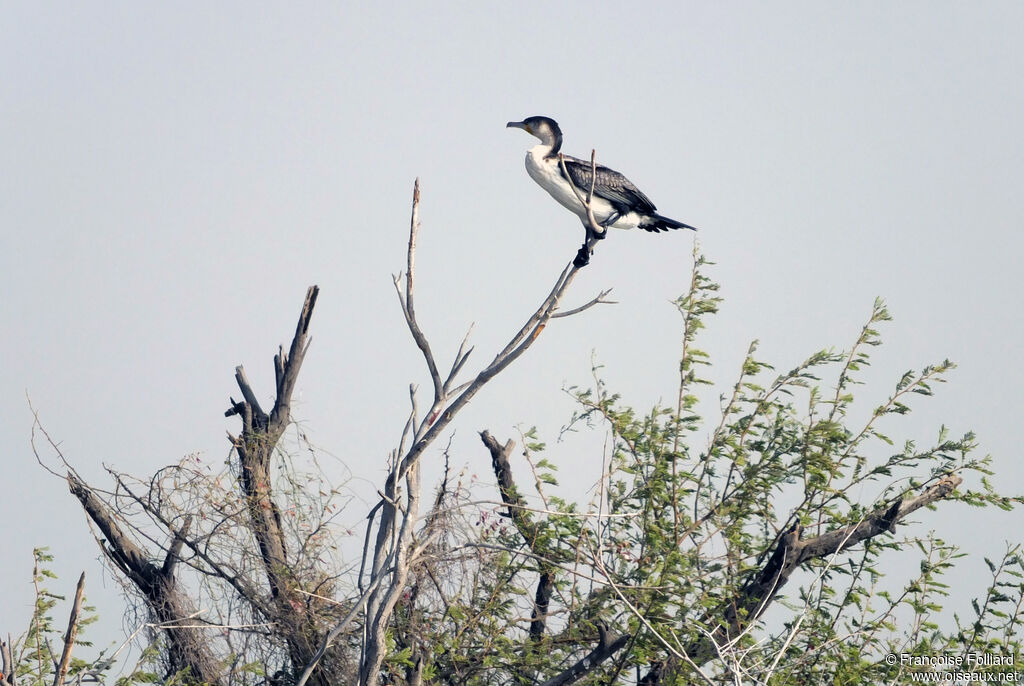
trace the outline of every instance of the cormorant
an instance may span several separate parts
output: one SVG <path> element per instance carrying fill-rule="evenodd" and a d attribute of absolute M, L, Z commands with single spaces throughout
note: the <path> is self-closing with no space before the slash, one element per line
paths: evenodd
<path fill-rule="evenodd" d="M 622 174 L 602 165 L 596 165 L 596 179 L 590 204 L 595 221 L 601 228 L 600 232 L 595 231 L 588 220 L 586 207 L 580 201 L 572 187 L 585 199 L 591 187 L 592 167 L 590 162 L 559 153 L 562 143 L 562 132 L 557 122 L 546 116 L 532 116 L 520 122 L 508 122 L 507 127 L 521 128 L 542 141 L 529 150 L 526 156 L 526 167 L 530 176 L 555 199 L 562 205 L 579 216 L 587 232 L 587 238 L 574 260 L 574 266 L 581 267 L 589 262 L 591 239 L 605 238 L 607 228 L 629 229 L 638 227 L 647 231 L 656 232 L 682 228 L 696 230 L 694 227 L 658 214 L 651 200 Z"/>

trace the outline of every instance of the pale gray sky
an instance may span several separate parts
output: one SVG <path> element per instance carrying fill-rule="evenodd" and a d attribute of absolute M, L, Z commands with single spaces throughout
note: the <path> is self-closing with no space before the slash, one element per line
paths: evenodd
<path fill-rule="evenodd" d="M 294 412 L 316 442 L 339 458 L 327 468 L 378 482 L 405 415 L 408 383 L 428 381 L 396 304 L 390 275 L 402 269 L 413 178 L 422 177 L 423 193 L 418 311 L 440 359 L 448 362 L 469 323 L 475 322 L 476 364 L 487 360 L 543 296 L 583 238 L 579 223 L 527 178 L 522 160 L 533 139 L 504 122 L 544 113 L 562 123 L 567 153 L 597 158 L 631 177 L 667 215 L 695 225 L 726 302 L 702 339 L 719 364 L 712 374 L 725 391 L 751 338 L 762 340 L 761 357 L 787 370 L 816 349 L 850 344 L 880 294 L 895 314 L 862 393 L 865 411 L 885 397 L 901 372 L 949 357 L 961 365 L 935 399 L 919 402 L 910 420 L 891 424 L 894 438 L 932 439 L 940 424 L 977 431 L 1005 490 L 1021 490 L 1019 389 L 1024 385 L 1021 254 L 1024 219 L 1024 5 L 1009 2 L 797 3 L 488 3 L 255 5 L 248 3 L 179 3 L 164 7 L 128 3 L 4 4 L 0 9 L 0 113 L 4 152 L 0 159 L 2 326 L 0 407 L 5 555 L 0 571 L 0 631 L 21 631 L 30 613 L 31 547 L 50 545 L 65 593 L 85 568 L 91 602 L 116 626 L 122 608 L 77 504 L 30 456 L 27 389 L 47 428 L 84 476 L 105 484 L 101 462 L 141 475 L 196 451 L 216 466 L 227 456 L 225 409 L 239 362 L 265 398 L 272 392 L 271 355 L 290 336 L 306 285 L 322 287 Z M 474 432 L 486 427 L 502 438 L 534 423 L 551 443 L 573 408 L 561 387 L 589 384 L 592 352 L 612 386 L 639 408 L 673 398 L 680 323 L 669 302 L 684 290 L 689 275 L 692 234 L 612 234 L 573 287 L 573 303 L 611 286 L 620 304 L 554 323 L 528 355 L 479 396 L 456 424 L 455 460 L 487 479 L 488 462 Z M 986 573 L 977 553 L 999 554 L 1004 538 L 1018 538 L 1022 516 L 950 506 L 918 516 L 920 533 L 934 527 L 976 556 L 962 562 L 967 579 Z M 550 447 L 568 487 L 597 478 L 599 434 Z"/>

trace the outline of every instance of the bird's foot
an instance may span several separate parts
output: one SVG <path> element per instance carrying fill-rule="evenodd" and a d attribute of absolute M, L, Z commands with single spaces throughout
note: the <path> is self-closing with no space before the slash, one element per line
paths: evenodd
<path fill-rule="evenodd" d="M 603 239 L 607 236 L 608 228 L 621 218 L 621 214 L 618 212 L 614 212 L 604 220 L 605 221 L 598 223 L 602 230 L 601 232 L 596 234 L 594 238 Z"/>
<path fill-rule="evenodd" d="M 590 251 L 587 245 L 583 245 L 578 252 L 573 261 L 574 267 L 581 268 L 589 264 L 590 258 Z"/>
<path fill-rule="evenodd" d="M 605 239 L 608 234 L 608 228 L 600 224 L 594 225 L 584 223 L 586 237 L 586 241 L 589 242 Z M 595 229 L 600 227 L 600 231 Z"/>

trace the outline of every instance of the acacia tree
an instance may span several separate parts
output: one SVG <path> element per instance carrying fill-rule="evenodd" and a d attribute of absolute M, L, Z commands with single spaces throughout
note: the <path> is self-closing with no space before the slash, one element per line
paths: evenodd
<path fill-rule="evenodd" d="M 87 483 L 66 464 L 68 484 L 98 531 L 97 541 L 136 602 L 153 643 L 147 655 L 166 681 L 215 684 L 529 684 L 850 683 L 899 682 L 908 665 L 886 663 L 886 654 L 1019 653 L 1024 561 L 1016 545 L 990 566 L 992 578 L 969 620 L 936 620 L 947 587 L 941 579 L 958 556 L 954 548 L 909 519 L 914 513 L 955 502 L 1008 509 L 1019 500 L 998 495 L 987 480 L 989 459 L 975 457 L 973 435 L 951 438 L 943 430 L 932 446 L 896 445 L 881 429 L 885 418 L 910 412 L 910 397 L 927 396 L 953 366 L 948 361 L 903 375 L 891 396 L 859 426 L 850 420 L 854 386 L 888 314 L 880 301 L 848 352 L 818 351 L 790 372 L 778 374 L 750 350 L 717 419 L 708 424 L 697 412 L 697 391 L 710 356 L 696 347 L 698 333 L 720 302 L 705 261 L 696 252 L 690 289 L 675 303 L 684 318 L 677 404 L 638 412 L 607 388 L 596 372 L 593 388 L 571 390 L 579 406 L 569 426 L 608 432 L 592 502 L 578 504 L 558 495 L 555 463 L 541 456 L 545 446 L 532 431 L 519 437 L 531 480 L 528 490 L 515 481 L 516 442 L 480 433 L 495 474 L 496 494 L 468 487 L 448 471 L 426 501 L 421 480 L 422 460 L 449 456 L 437 443 L 468 401 L 529 348 L 551 321 L 608 301 L 606 291 L 574 310 L 560 305 L 579 268 L 567 265 L 542 303 L 502 349 L 472 376 L 464 375 L 472 350 L 465 339 L 444 372 L 415 315 L 415 262 L 420 202 L 416 184 L 405 273 L 394 278 L 400 306 L 430 378 L 428 404 L 410 386 L 410 410 L 387 462 L 388 474 L 367 517 L 360 558 L 345 555 L 338 519 L 344 490 L 326 485 L 302 431 L 291 431 L 290 402 L 306 352 L 318 288 L 308 290 L 290 347 L 274 356 L 275 401 L 267 413 L 241 366 L 234 371 L 241 399 L 231 399 L 226 415 L 241 419 L 226 472 L 191 457 L 143 479 L 110 470 L 114 486 L 106 491 Z M 917 547 L 923 557 L 918 577 L 886 586 L 878 564 L 884 554 Z M 873 501 L 857 500 L 865 484 L 880 484 Z M 140 666 L 127 681 L 149 681 L 153 675 Z M 964 488 L 964 477 L 980 477 L 976 489 Z"/>

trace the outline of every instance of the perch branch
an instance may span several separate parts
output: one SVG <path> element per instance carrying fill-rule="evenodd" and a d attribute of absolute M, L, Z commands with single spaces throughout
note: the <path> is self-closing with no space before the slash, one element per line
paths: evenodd
<path fill-rule="evenodd" d="M 559 153 L 559 160 L 564 176 L 568 181 L 571 189 L 578 200 L 586 211 L 588 228 L 596 235 L 601 235 L 607 230 L 597 222 L 592 209 L 592 202 L 596 179 L 596 150 L 592 150 L 591 161 L 591 184 L 585 199 L 582 194 L 576 187 L 566 168 L 563 153 Z"/>
<path fill-rule="evenodd" d="M 563 174 L 568 182 L 570 187 L 577 199 L 585 209 L 586 217 L 584 224 L 586 231 L 586 239 L 574 263 L 583 266 L 589 262 L 589 256 L 593 254 L 593 248 L 598 240 L 604 238 L 607 229 L 598 223 L 593 213 L 592 204 L 593 195 L 596 179 L 596 150 L 592 149 L 591 160 L 591 181 L 589 190 L 585 199 L 581 193 L 576 187 L 566 167 L 563 153 L 559 153 L 559 161 Z"/>
<path fill-rule="evenodd" d="M 404 292 L 399 275 L 394 278 L 395 287 L 409 330 L 427 365 L 434 389 L 434 399 L 429 411 L 417 422 L 415 404 L 410 423 L 403 432 L 399 449 L 393 453 L 393 462 L 378 504 L 380 511 L 370 569 L 370 582 L 377 586 L 366 599 L 366 629 L 362 640 L 360 662 L 360 685 L 371 686 L 378 684 L 387 639 L 385 632 L 404 584 L 422 547 L 412 550 L 411 545 L 419 507 L 419 460 L 426 450 L 484 385 L 525 352 L 535 341 L 553 315 L 566 291 L 575 277 L 578 267 L 571 263 L 560 273 L 547 297 L 502 350 L 470 381 L 455 386 L 456 379 L 472 350 L 464 339 L 443 382 L 428 342 L 417 322 L 414 307 L 415 255 L 419 226 L 420 190 L 418 180 L 414 188 Z M 411 434 L 409 447 L 405 451 L 404 437 Z M 370 552 L 364 549 L 364 561 Z"/>

